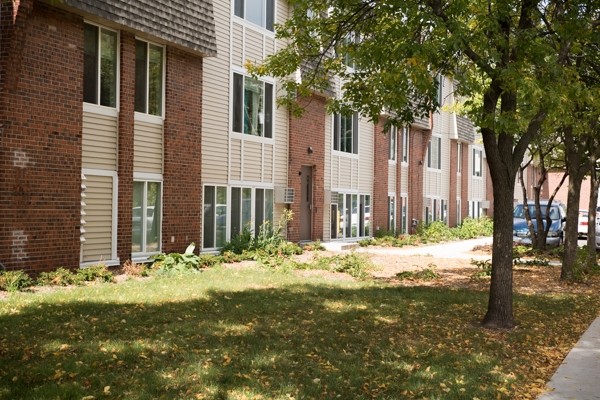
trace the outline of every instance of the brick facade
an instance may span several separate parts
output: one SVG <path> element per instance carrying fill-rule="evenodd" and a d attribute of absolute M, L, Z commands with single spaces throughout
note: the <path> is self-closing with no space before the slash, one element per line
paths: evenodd
<path fill-rule="evenodd" d="M 25 1 L 17 2 L 18 11 L 12 8 L 11 3 L 2 1 L 2 50 L 0 108 L 0 249 L 0 261 L 6 268 L 33 271 L 49 270 L 61 266 L 73 267 L 79 264 L 80 234 L 82 90 L 83 62 L 83 31 L 81 18 L 38 2 Z"/>
<path fill-rule="evenodd" d="M 409 152 L 408 185 L 408 229 L 409 233 L 414 233 L 414 229 L 412 229 L 411 224 L 412 219 L 416 219 L 419 223 L 423 222 L 424 214 L 424 172 L 426 160 L 425 158 L 431 134 L 431 130 L 423 130 L 411 127 L 409 134 Z"/>
<path fill-rule="evenodd" d="M 457 197 L 458 181 L 459 177 L 458 172 L 458 163 L 460 162 L 458 159 L 458 141 L 454 140 L 450 140 L 450 167 L 449 182 L 448 215 L 448 226 L 453 227 L 457 226 L 457 205 L 456 201 Z"/>
<path fill-rule="evenodd" d="M 385 120 L 382 119 L 375 127 L 374 136 L 374 168 L 373 175 L 374 179 L 371 218 L 372 227 L 374 235 L 379 230 L 388 230 L 396 227 L 388 227 L 388 194 L 389 190 L 388 185 L 389 163 L 389 138 L 388 134 L 384 134 L 384 126 Z"/>
<path fill-rule="evenodd" d="M 290 117 L 289 126 L 289 153 L 288 186 L 295 189 L 295 202 L 289 206 L 294 216 L 292 221 L 287 225 L 288 240 L 296 242 L 300 240 L 300 219 L 306 217 L 301 214 L 299 198 L 302 192 L 301 187 L 301 178 L 299 174 L 303 166 L 313 166 L 313 183 L 312 236 L 311 240 L 323 239 L 323 226 L 324 212 L 323 207 L 328 206 L 325 202 L 324 175 L 325 159 L 325 140 L 326 100 L 315 95 L 308 99 L 304 99 L 301 103 L 306 110 L 301 118 Z"/>
<path fill-rule="evenodd" d="M 166 89 L 164 136 L 164 152 L 163 227 L 162 249 L 166 252 L 183 252 L 188 245 L 199 240 L 201 232 L 201 222 L 202 186 L 200 181 L 201 171 L 202 81 L 202 58 L 190 54 L 174 48 L 167 48 Z"/>

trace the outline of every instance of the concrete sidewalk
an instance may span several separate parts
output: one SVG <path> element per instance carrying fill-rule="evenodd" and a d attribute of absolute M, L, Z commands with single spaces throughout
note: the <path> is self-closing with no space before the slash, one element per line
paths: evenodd
<path fill-rule="evenodd" d="M 547 385 L 548 392 L 538 397 L 538 400 L 587 400 L 600 399 L 600 318 L 597 318 L 590 326 L 582 336 L 575 346 L 568 354 Z"/>

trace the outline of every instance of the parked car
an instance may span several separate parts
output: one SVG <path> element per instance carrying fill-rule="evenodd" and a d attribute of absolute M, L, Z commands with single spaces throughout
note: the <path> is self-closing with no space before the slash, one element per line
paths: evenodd
<path fill-rule="evenodd" d="M 566 220 L 566 207 L 560 202 L 553 201 L 550 207 L 549 216 L 551 220 L 551 224 L 546 239 L 546 244 L 553 247 L 561 245 L 564 240 L 564 227 Z M 525 216 L 525 205 L 522 203 L 516 205 L 513 214 L 513 242 L 521 244 L 532 244 L 532 240 Z M 537 232 L 536 211 L 536 207 L 534 202 L 528 202 L 527 204 L 530 214 L 535 233 Z M 544 218 L 548 205 L 548 201 L 540 201 L 541 213 Z M 543 222 L 545 228 L 547 223 L 545 217 Z"/>
<path fill-rule="evenodd" d="M 578 237 L 587 237 L 588 227 L 588 210 L 579 209 L 578 222 Z"/>

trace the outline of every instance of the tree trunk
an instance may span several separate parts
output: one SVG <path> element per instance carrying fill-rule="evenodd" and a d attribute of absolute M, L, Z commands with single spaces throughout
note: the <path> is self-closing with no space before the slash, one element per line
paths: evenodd
<path fill-rule="evenodd" d="M 491 328 L 502 328 L 506 329 L 514 327 L 512 294 L 513 266 L 512 250 L 513 242 L 513 201 L 515 173 L 508 170 L 507 165 L 496 165 L 493 179 L 494 209 L 493 219 L 494 223 L 492 261 L 492 270 L 488 308 L 487 312 L 482 322 L 483 326 Z M 495 169 L 491 165 L 490 170 Z"/>
<path fill-rule="evenodd" d="M 565 225 L 564 238 L 564 252 L 560 280 L 572 281 L 574 277 L 574 266 L 576 261 L 578 242 L 578 234 L 577 227 L 580 193 L 582 179 L 583 175 L 579 173 L 574 174 L 570 173 L 567 200 L 567 221 L 574 221 Z"/>
<path fill-rule="evenodd" d="M 588 220 L 587 247 L 588 247 L 587 258 L 587 270 L 590 271 L 594 268 L 597 263 L 596 244 L 596 211 L 598 198 L 599 180 L 598 172 L 596 170 L 596 158 L 593 154 L 592 159 L 591 177 L 590 190 Z"/>

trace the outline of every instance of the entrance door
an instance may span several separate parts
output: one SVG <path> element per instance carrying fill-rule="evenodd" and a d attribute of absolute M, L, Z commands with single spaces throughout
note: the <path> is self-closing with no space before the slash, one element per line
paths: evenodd
<path fill-rule="evenodd" d="M 301 193 L 300 216 L 300 240 L 312 240 L 312 199 L 313 195 L 312 170 L 312 166 L 302 166 L 301 173 Z"/>

